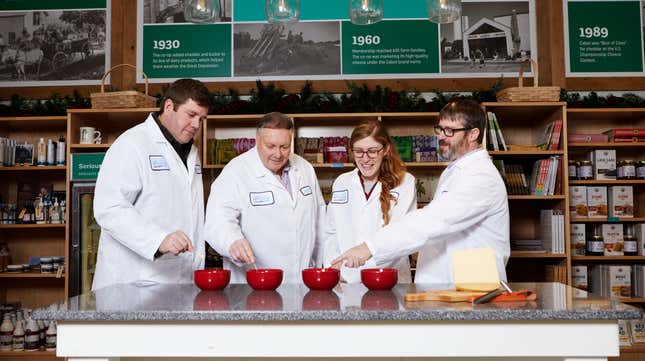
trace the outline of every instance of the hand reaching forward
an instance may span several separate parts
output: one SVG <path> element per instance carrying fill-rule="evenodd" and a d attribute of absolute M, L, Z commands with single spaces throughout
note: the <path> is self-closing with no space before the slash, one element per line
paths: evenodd
<path fill-rule="evenodd" d="M 186 251 L 193 252 L 193 246 L 189 238 L 183 231 L 177 230 L 167 235 L 163 240 L 159 248 L 159 252 L 163 254 L 170 252 L 175 255 L 177 255 Z"/>
<path fill-rule="evenodd" d="M 345 252 L 331 262 L 333 266 L 338 265 L 339 268 L 343 264 L 347 267 L 352 268 L 356 268 L 364 265 L 366 261 L 370 259 L 372 255 L 369 249 L 365 243 L 361 243 L 361 244 L 350 249 Z"/>
<path fill-rule="evenodd" d="M 250 264 L 254 264 L 256 261 L 255 257 L 249 242 L 244 238 L 235 240 L 228 250 L 232 260 L 239 263 Z"/>

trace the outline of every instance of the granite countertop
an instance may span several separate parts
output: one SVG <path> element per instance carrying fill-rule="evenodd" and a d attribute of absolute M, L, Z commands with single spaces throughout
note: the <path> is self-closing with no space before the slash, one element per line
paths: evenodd
<path fill-rule="evenodd" d="M 596 320 L 635 319 L 641 317 L 641 311 L 635 307 L 593 296 L 559 283 L 511 283 L 513 290 L 526 289 L 536 291 L 539 297 L 535 302 L 510 302 L 475 305 L 466 302 L 452 303 L 434 301 L 414 302 L 404 302 L 403 295 L 407 292 L 419 292 L 432 289 L 449 289 L 449 285 L 400 284 L 390 291 L 369 291 L 361 284 L 340 284 L 332 291 L 311 291 L 303 284 L 284 284 L 275 291 L 255 291 L 245 284 L 232 284 L 222 291 L 202 291 L 193 284 L 128 284 L 112 286 L 75 297 L 63 302 L 33 311 L 34 319 L 49 319 L 77 321 L 236 321 L 445 321 L 476 320 L 480 321 L 553 320 Z"/>

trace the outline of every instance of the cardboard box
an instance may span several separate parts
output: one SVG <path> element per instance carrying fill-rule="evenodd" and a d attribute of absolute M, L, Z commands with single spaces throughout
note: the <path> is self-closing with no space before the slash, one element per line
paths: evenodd
<path fill-rule="evenodd" d="M 634 218 L 634 205 L 633 186 L 611 186 L 608 190 L 608 205 L 609 217 Z"/>
<path fill-rule="evenodd" d="M 573 266 L 572 269 L 572 286 L 582 290 L 588 290 L 588 279 L 587 266 Z"/>
<path fill-rule="evenodd" d="M 631 266 L 609 266 L 609 282 L 610 298 L 627 298 L 631 297 Z"/>
<path fill-rule="evenodd" d="M 592 162 L 593 166 L 593 171 L 594 179 L 599 180 L 616 180 L 616 150 L 600 149 L 598 150 L 594 150 L 589 153 L 589 158 Z"/>
<path fill-rule="evenodd" d="M 585 243 L 586 237 L 585 228 L 586 228 L 585 224 L 577 223 L 572 223 L 570 227 L 570 233 L 571 249 L 572 255 L 577 256 L 585 256 Z"/>
<path fill-rule="evenodd" d="M 617 223 L 613 223 L 609 224 L 602 224 L 602 233 L 605 247 L 604 251 L 604 255 L 609 256 L 617 256 L 624 255 L 623 230 L 623 224 Z"/>
<path fill-rule="evenodd" d="M 588 218 L 606 218 L 608 215 L 607 192 L 607 187 L 587 187 L 587 200 Z"/>
<path fill-rule="evenodd" d="M 587 194 L 587 186 L 569 186 L 570 208 L 570 218 L 584 218 L 588 217 Z"/>

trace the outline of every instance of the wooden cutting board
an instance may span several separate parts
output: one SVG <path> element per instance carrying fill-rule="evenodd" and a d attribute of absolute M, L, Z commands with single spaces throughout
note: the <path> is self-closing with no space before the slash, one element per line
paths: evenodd
<path fill-rule="evenodd" d="M 405 293 L 404 300 L 408 302 L 425 301 L 459 302 L 463 302 L 468 300 L 474 297 L 478 297 L 487 293 L 487 292 L 447 290 L 434 290 L 430 291 L 426 291 L 421 293 Z"/>

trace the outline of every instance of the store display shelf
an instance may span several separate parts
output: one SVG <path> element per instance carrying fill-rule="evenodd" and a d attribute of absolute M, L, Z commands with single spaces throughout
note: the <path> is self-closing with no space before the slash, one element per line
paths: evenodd
<path fill-rule="evenodd" d="M 65 116 L 27 116 L 25 117 L 0 117 L 0 126 L 8 126 L 12 127 L 25 126 L 33 126 L 62 127 L 66 127 L 67 117 Z"/>
<path fill-rule="evenodd" d="M 632 346 L 621 346 L 620 349 L 620 353 L 645 353 L 645 343 L 641 343 L 637 344 L 633 344 Z"/>
<path fill-rule="evenodd" d="M 570 218 L 570 223 L 608 223 L 629 222 L 645 222 L 645 217 L 635 217 L 633 218 Z"/>
<path fill-rule="evenodd" d="M 60 275 L 60 276 L 55 273 L 35 273 L 37 272 L 31 273 L 9 273 L 3 272 L 5 273 L 0 273 L 0 278 L 43 278 L 43 279 L 47 278 L 51 278 L 64 280 L 65 276 L 65 274 Z"/>
<path fill-rule="evenodd" d="M 569 180 L 569 185 L 628 185 L 645 184 L 645 180 L 636 179 L 632 180 Z"/>
<path fill-rule="evenodd" d="M 645 261 L 645 256 L 572 256 L 572 261 Z"/>
<path fill-rule="evenodd" d="M 582 143 L 569 143 L 568 146 L 569 149 L 574 148 L 623 148 L 645 148 L 645 142 L 627 142 L 623 143 L 619 142 L 618 143 L 614 142 L 584 142 Z"/>
<path fill-rule="evenodd" d="M 65 166 L 9 166 L 11 167 L 0 166 L 0 172 L 9 171 L 19 172 L 28 171 L 63 171 L 67 169 L 67 167 Z"/>
<path fill-rule="evenodd" d="M 488 151 L 489 154 L 493 156 L 524 156 L 522 155 L 531 156 L 542 156 L 559 155 L 563 155 L 565 152 L 562 150 L 551 150 L 547 151 L 541 150 L 509 150 L 507 151 Z"/>
<path fill-rule="evenodd" d="M 36 351 L 32 352 L 20 351 L 0 351 L 0 360 L 13 360 L 17 359 L 36 360 L 57 360 L 56 353 L 55 351 Z"/>
<path fill-rule="evenodd" d="M 70 149 L 106 149 L 110 147 L 111 143 L 106 143 L 102 144 L 70 144 Z"/>
<path fill-rule="evenodd" d="M 0 229 L 63 229 L 65 228 L 65 224 L 0 224 Z"/>
<path fill-rule="evenodd" d="M 510 257 L 513 258 L 532 258 L 539 259 L 543 258 L 548 259 L 554 259 L 552 258 L 561 259 L 566 258 L 566 254 L 544 253 L 537 253 L 518 251 L 511 251 L 511 253 Z"/>
<path fill-rule="evenodd" d="M 511 200 L 542 200 L 547 199 L 562 200 L 567 198 L 567 196 L 565 195 L 508 195 L 508 199 Z"/>

